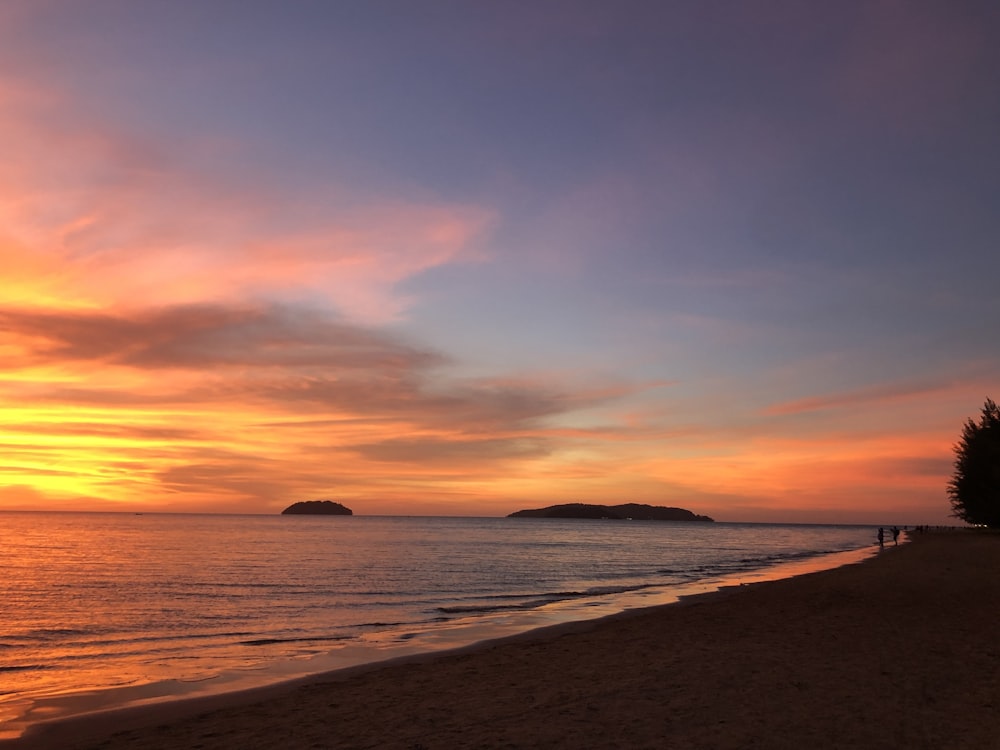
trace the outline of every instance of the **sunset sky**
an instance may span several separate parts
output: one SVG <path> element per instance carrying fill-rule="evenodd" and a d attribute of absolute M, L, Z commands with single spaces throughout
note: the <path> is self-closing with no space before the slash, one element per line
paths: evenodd
<path fill-rule="evenodd" d="M 990 1 L 688 2 L 555 0 L 0 0 L 0 508 L 274 513 L 295 501 L 330 497 L 363 514 L 498 515 L 560 502 L 639 502 L 683 507 L 726 521 L 949 523 L 945 489 L 961 424 L 1000 392 L 1000 7 Z"/>

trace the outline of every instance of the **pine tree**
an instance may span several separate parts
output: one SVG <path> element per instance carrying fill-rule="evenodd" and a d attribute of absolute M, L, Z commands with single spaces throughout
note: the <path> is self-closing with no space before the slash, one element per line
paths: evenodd
<path fill-rule="evenodd" d="M 1000 528 L 1000 409 L 995 402 L 987 397 L 978 423 L 971 419 L 966 421 L 959 441 L 954 448 L 956 456 L 953 475 L 947 490 L 953 511 L 952 515 L 972 524 Z"/>

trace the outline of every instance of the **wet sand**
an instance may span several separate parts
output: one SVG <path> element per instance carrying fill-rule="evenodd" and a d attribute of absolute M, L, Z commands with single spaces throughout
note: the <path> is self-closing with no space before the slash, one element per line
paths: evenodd
<path fill-rule="evenodd" d="M 394 664 L 363 667 L 251 692 L 137 708 L 46 726 L 0 748 L 122 749 L 337 748 L 396 748 L 414 750 L 469 748 L 899 748 L 996 748 L 1000 700 L 1000 533 L 945 532 L 926 534 L 863 563 L 782 580 L 749 585 L 597 621 L 565 625 L 448 654 L 417 657 Z"/>

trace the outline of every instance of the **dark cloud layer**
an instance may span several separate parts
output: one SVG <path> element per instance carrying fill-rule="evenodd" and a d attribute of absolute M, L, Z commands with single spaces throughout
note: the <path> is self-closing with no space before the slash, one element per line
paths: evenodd
<path fill-rule="evenodd" d="M 96 361 L 138 368 L 307 367 L 321 367 L 340 370 L 396 370 L 440 364 L 444 358 L 433 352 L 412 348 L 383 333 L 339 322 L 318 312 L 288 307 L 230 307 L 219 305 L 187 305 L 117 314 L 70 311 L 43 311 L 19 309 L 0 309 L 0 331 L 28 346 L 31 355 L 37 362 Z"/>
<path fill-rule="evenodd" d="M 33 364 L 75 366 L 89 363 L 149 371 L 188 370 L 206 374 L 203 383 L 172 386 L 169 379 L 144 385 L 141 392 L 99 387 L 50 386 L 31 395 L 34 400 L 120 407 L 193 403 L 264 402 L 279 404 L 293 414 L 321 409 L 372 417 L 385 416 L 438 426 L 459 423 L 468 431 L 494 429 L 507 425 L 520 425 L 625 395 L 628 387 L 580 394 L 528 382 L 493 380 L 446 381 L 436 375 L 436 368 L 448 361 L 443 355 L 372 329 L 340 322 L 315 311 L 284 307 L 235 307 L 201 305 L 172 307 L 128 314 L 0 309 L 0 343 L 5 339 L 28 350 L 27 356 Z"/>

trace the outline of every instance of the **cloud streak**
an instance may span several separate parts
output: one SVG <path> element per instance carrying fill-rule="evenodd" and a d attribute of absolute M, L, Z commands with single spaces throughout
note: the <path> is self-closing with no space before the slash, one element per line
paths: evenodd
<path fill-rule="evenodd" d="M 873 404 L 882 404 L 888 401 L 924 397 L 945 391 L 954 386 L 953 382 L 937 379 L 879 384 L 851 391 L 806 398 L 771 405 L 765 410 L 765 414 L 778 415 L 788 415 L 836 409 L 852 409 Z"/>
<path fill-rule="evenodd" d="M 323 368 L 328 371 L 409 369 L 443 363 L 444 358 L 427 351 L 419 351 L 372 330 L 335 321 L 315 311 L 278 307 L 232 307 L 202 304 L 138 310 L 118 315 L 104 312 L 0 309 L 0 330 L 5 332 L 9 345 L 21 347 L 31 364 L 93 361 L 141 369 L 269 367 Z"/>

